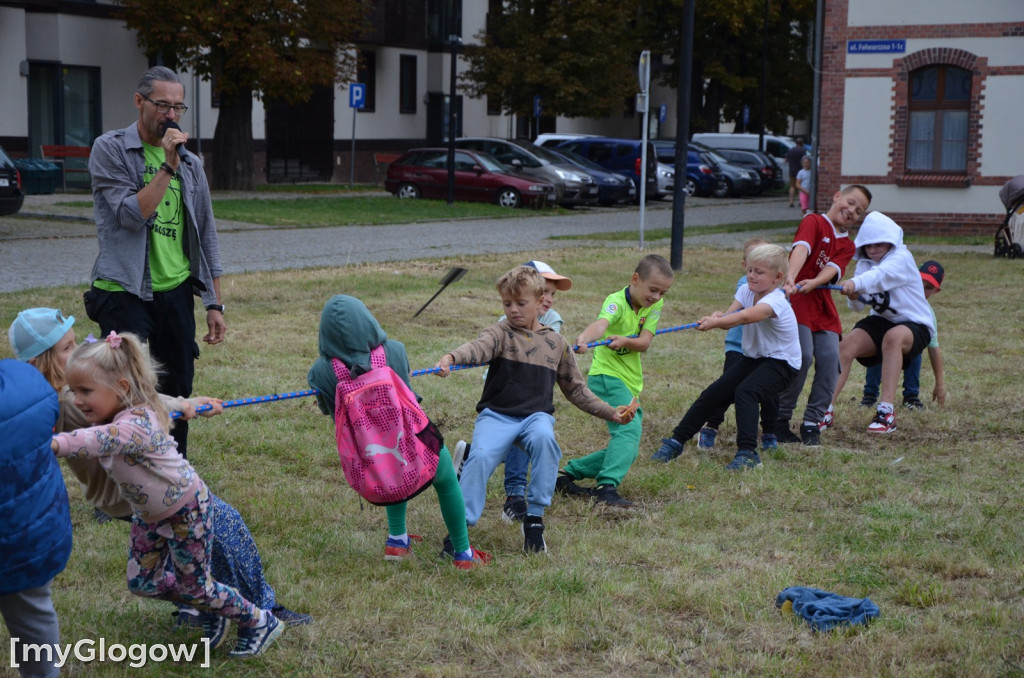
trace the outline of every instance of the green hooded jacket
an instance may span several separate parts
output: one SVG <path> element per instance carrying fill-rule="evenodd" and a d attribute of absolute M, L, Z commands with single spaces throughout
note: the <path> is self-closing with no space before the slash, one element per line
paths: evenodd
<path fill-rule="evenodd" d="M 337 358 L 348 367 L 353 378 L 370 369 L 370 351 L 383 344 L 388 365 L 413 389 L 409 381 L 410 367 L 404 346 L 401 342 L 389 339 L 376 319 L 361 300 L 347 295 L 336 295 L 327 302 L 322 312 L 319 331 L 319 357 L 309 370 L 307 377 L 309 385 L 318 390 L 317 400 L 322 413 L 333 417 L 335 413 L 335 395 L 337 379 L 331 362 L 331 358 Z"/>

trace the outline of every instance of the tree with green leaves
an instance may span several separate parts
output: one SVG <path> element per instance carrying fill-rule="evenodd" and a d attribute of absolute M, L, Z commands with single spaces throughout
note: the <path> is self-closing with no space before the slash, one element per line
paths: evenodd
<path fill-rule="evenodd" d="M 191 71 L 212 82 L 214 95 L 219 101 L 219 112 L 214 136 L 212 186 L 219 189 L 251 189 L 253 169 L 252 97 L 281 99 L 294 104 L 308 99 L 314 87 L 351 82 L 355 77 L 356 53 L 351 42 L 363 27 L 365 4 L 359 0 L 260 0 L 244 2 L 240 0 L 179 0 L 167 6 L 145 0 L 116 0 L 128 28 L 137 32 L 139 44 L 152 59 L 159 56 L 166 65 Z"/>
<path fill-rule="evenodd" d="M 505 114 L 532 115 L 533 97 L 540 95 L 544 114 L 571 117 L 605 117 L 622 111 L 624 100 L 637 92 L 636 63 L 639 52 L 630 26 L 636 14 L 633 2 L 618 0 L 505 0 L 501 14 L 488 16 L 488 30 L 475 37 L 483 44 L 467 47 L 464 55 L 470 68 L 459 78 L 471 96 L 487 96 L 498 102 Z"/>

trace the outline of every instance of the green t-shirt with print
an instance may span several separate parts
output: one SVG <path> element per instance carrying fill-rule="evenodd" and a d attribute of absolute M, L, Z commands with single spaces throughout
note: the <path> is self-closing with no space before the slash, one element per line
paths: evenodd
<path fill-rule="evenodd" d="M 167 190 L 156 211 L 156 217 L 150 228 L 149 253 L 149 267 L 152 290 L 158 292 L 174 289 L 186 280 L 191 273 L 190 264 L 183 247 L 185 220 L 180 178 L 177 174 L 172 178 Z M 143 142 L 145 155 L 144 184 L 149 184 L 165 160 L 164 149 Z M 125 291 L 122 286 L 112 281 L 98 280 L 94 283 L 98 288 L 110 291 Z"/>
<path fill-rule="evenodd" d="M 664 301 L 660 300 L 648 307 L 635 311 L 631 308 L 628 287 L 607 296 L 598 317 L 608 319 L 609 325 L 602 338 L 605 339 L 612 335 L 625 336 L 639 335 L 643 329 L 656 333 Z M 627 349 L 612 350 L 606 344 L 595 349 L 589 375 L 602 374 L 619 378 L 635 396 L 639 396 L 643 386 L 641 353 Z"/>

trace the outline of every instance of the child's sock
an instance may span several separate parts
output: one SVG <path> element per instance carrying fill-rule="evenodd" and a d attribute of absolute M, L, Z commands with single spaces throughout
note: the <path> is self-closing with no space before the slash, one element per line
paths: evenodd
<path fill-rule="evenodd" d="M 876 409 L 884 414 L 891 414 L 894 410 L 894 404 L 887 402 L 879 402 L 879 403 Z"/>
<path fill-rule="evenodd" d="M 400 542 L 407 548 L 409 544 L 408 532 L 397 535 L 388 534 L 388 539 Z"/>

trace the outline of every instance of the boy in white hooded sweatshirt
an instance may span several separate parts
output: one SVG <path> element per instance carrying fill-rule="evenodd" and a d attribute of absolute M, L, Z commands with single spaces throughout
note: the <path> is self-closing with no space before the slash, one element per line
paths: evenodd
<path fill-rule="evenodd" d="M 903 231 L 893 220 L 878 211 L 867 214 L 855 239 L 857 250 L 854 277 L 842 283 L 842 293 L 848 297 L 848 305 L 854 310 L 861 310 L 866 305 L 871 307 L 869 315 L 858 322 L 852 331 L 842 338 L 839 346 L 841 371 L 829 410 L 830 414 L 846 382 L 854 359 L 866 366 L 882 364 L 881 398 L 874 418 L 868 427 L 868 432 L 885 434 L 895 431 L 894 401 L 900 373 L 928 344 L 935 331 L 933 318 L 926 300 L 920 273 L 912 255 L 903 242 Z"/>

